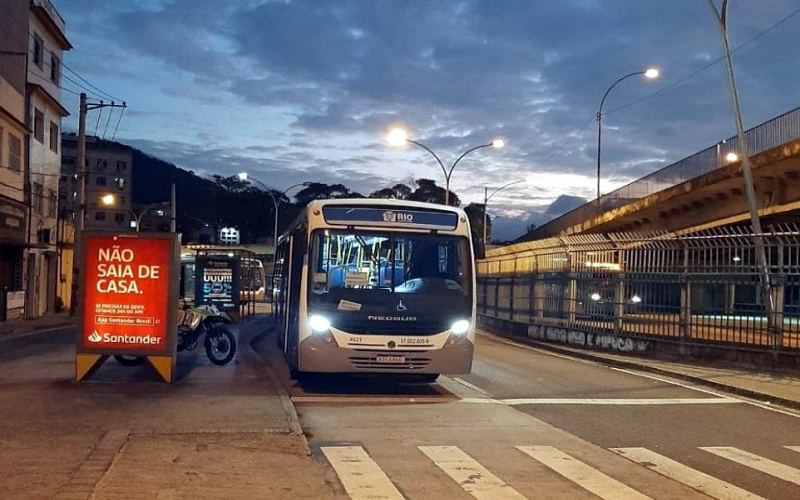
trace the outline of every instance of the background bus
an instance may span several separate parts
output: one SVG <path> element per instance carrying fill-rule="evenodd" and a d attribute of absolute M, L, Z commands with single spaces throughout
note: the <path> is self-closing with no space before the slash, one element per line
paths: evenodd
<path fill-rule="evenodd" d="M 290 368 L 296 378 L 306 372 L 351 372 L 419 374 L 432 381 L 441 373 L 468 373 L 471 368 L 475 338 L 475 285 L 474 258 L 468 218 L 461 209 L 446 206 L 397 200 L 339 199 L 311 202 L 279 241 L 274 270 L 275 302 L 273 312 L 283 335 L 280 341 Z"/>

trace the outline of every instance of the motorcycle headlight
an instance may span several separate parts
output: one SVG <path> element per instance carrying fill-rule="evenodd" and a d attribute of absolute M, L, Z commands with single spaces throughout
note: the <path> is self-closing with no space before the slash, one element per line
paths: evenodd
<path fill-rule="evenodd" d="M 330 321 L 326 318 L 322 316 L 318 315 L 313 315 L 309 317 L 309 324 L 313 332 L 318 333 L 323 333 L 328 331 L 330 327 Z"/>
<path fill-rule="evenodd" d="M 450 330 L 453 334 L 458 335 L 464 335 L 469 329 L 470 324 L 468 320 L 458 320 L 453 323 Z"/>

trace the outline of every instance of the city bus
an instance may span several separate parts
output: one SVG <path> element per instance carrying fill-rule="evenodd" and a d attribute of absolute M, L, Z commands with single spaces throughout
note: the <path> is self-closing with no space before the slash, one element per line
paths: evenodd
<path fill-rule="evenodd" d="M 309 372 L 411 374 L 418 380 L 433 381 L 441 374 L 470 373 L 473 357 L 476 331 L 474 254 L 468 218 L 463 210 L 448 206 L 398 200 L 354 199 L 314 200 L 307 206 L 279 240 L 274 269 L 275 302 L 273 311 L 278 327 L 279 341 L 293 377 L 298 378 Z"/>

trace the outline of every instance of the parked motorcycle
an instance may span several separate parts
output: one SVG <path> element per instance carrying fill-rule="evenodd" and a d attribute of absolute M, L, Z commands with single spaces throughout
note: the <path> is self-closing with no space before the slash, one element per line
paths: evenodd
<path fill-rule="evenodd" d="M 178 330 L 177 352 L 195 350 L 201 336 L 205 334 L 204 346 L 207 356 L 212 363 L 220 366 L 229 363 L 235 356 L 237 348 L 237 342 L 235 337 L 228 327 L 233 322 L 227 314 L 220 311 L 214 304 L 204 304 L 190 309 L 185 303 L 181 309 Z M 145 362 L 145 357 L 125 355 L 114 355 L 116 361 L 126 366 L 137 366 Z"/>

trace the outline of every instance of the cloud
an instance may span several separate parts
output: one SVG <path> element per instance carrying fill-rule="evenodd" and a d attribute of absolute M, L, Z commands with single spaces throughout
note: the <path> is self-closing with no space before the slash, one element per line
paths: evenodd
<path fill-rule="evenodd" d="M 492 202 L 502 213 L 523 214 L 537 211 L 564 194 L 593 198 L 596 187 L 596 122 L 592 121 L 605 90 L 620 76 L 656 63 L 664 75 L 657 81 L 625 80 L 610 93 L 604 107 L 602 157 L 603 191 L 609 191 L 734 134 L 724 69 L 720 64 L 705 68 L 722 54 L 714 20 L 703 2 L 681 2 L 484 0 L 388 0 L 290 1 L 154 0 L 132 3 L 73 0 L 58 2 L 76 48 L 66 56 L 68 64 L 102 88 L 129 101 L 130 107 L 118 133 L 164 157 L 197 170 L 226 174 L 247 168 L 284 187 L 310 179 L 342 183 L 366 193 L 409 177 L 432 177 L 444 183 L 434 159 L 420 148 L 389 149 L 382 139 L 388 127 L 399 123 L 408 127 L 413 138 L 431 147 L 448 166 L 464 151 L 499 136 L 507 140 L 505 150 L 477 150 L 459 164 L 452 177 L 453 188 L 465 202 L 482 202 L 484 186 L 498 186 L 531 174 L 538 176 L 536 188 L 505 193 Z M 798 70 L 793 32 L 800 22 L 797 16 L 734 54 L 747 127 L 796 107 Z M 731 41 L 737 47 L 797 8 L 791 0 L 735 3 L 730 12 Z M 65 124 L 65 129 L 74 128 L 74 115 Z"/>

